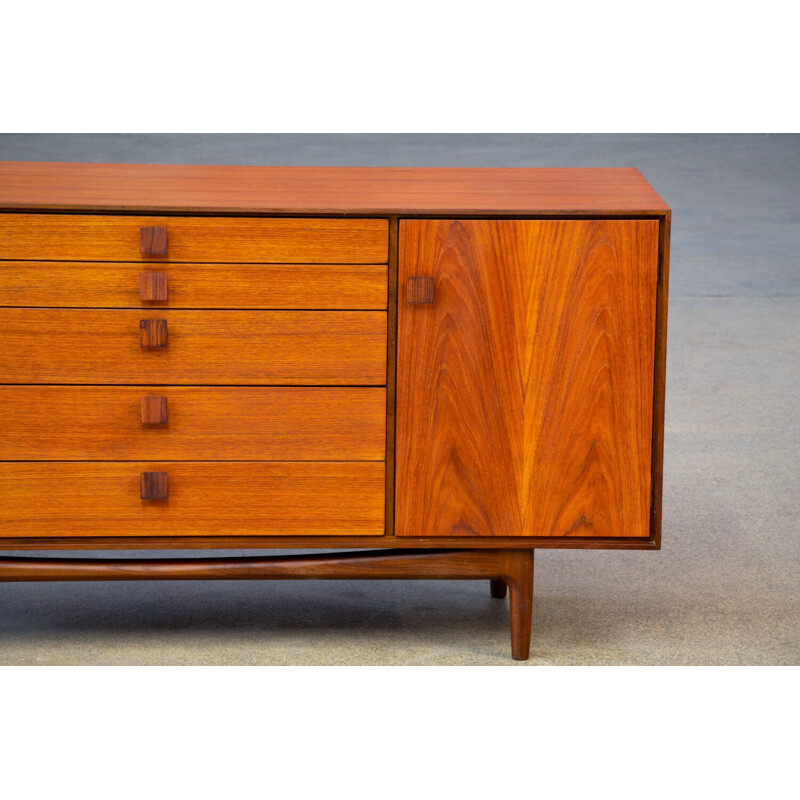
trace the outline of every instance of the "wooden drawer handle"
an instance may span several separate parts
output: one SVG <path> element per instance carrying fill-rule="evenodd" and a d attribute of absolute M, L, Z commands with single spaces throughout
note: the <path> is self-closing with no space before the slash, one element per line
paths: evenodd
<path fill-rule="evenodd" d="M 434 277 L 409 277 L 407 284 L 407 301 L 412 304 L 431 304 L 434 300 Z"/>
<path fill-rule="evenodd" d="M 142 319 L 139 324 L 140 328 L 140 344 L 142 349 L 156 349 L 168 347 L 168 328 L 166 319 Z"/>
<path fill-rule="evenodd" d="M 140 406 L 140 421 L 143 426 L 166 426 L 168 422 L 168 408 L 167 397 L 163 396 L 147 395 L 141 397 Z"/>
<path fill-rule="evenodd" d="M 168 498 L 168 472 L 142 472 L 140 475 L 140 496 L 142 500 L 163 500 Z"/>
<path fill-rule="evenodd" d="M 163 256 L 167 255 L 168 247 L 167 230 L 167 226 L 142 226 L 140 229 L 140 251 L 142 255 L 148 255 Z"/>
<path fill-rule="evenodd" d="M 168 289 L 167 274 L 163 272 L 150 271 L 152 272 L 141 272 L 139 276 L 139 289 L 141 302 L 162 302 L 168 300 Z"/>

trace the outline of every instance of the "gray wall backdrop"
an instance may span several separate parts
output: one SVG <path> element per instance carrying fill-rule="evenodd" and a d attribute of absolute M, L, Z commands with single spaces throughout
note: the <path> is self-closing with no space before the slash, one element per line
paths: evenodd
<path fill-rule="evenodd" d="M 663 550 L 659 552 L 540 551 L 537 555 L 533 642 L 531 663 L 797 664 L 800 660 L 800 422 L 800 297 L 800 135 L 686 135 L 324 134 L 207 135 L 203 134 L 88 135 L 0 135 L 0 160 L 293 165 L 493 166 L 637 166 L 673 209 L 666 418 Z M 507 610 L 479 583 L 223 583 L 215 584 L 0 584 L 0 664 L 49 663 L 167 664 L 176 663 L 331 663 L 508 664 Z"/>

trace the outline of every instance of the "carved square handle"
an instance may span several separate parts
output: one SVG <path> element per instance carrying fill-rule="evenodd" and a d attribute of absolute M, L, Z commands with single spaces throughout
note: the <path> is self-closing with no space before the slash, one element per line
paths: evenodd
<path fill-rule="evenodd" d="M 167 274 L 164 272 L 150 271 L 152 272 L 141 272 L 139 276 L 139 289 L 141 302 L 162 302 L 168 300 L 168 287 Z"/>
<path fill-rule="evenodd" d="M 168 472 L 144 472 L 140 473 L 140 498 L 143 500 L 164 500 L 168 498 Z"/>
<path fill-rule="evenodd" d="M 142 349 L 156 349 L 168 347 L 168 331 L 166 319 L 142 319 L 139 324 L 140 330 L 140 344 Z"/>
<path fill-rule="evenodd" d="M 168 422 L 168 408 L 167 397 L 163 396 L 147 395 L 141 397 L 140 404 L 140 420 L 142 425 L 147 426 L 165 426 Z"/>
<path fill-rule="evenodd" d="M 167 255 L 168 249 L 167 226 L 142 226 L 140 229 L 140 254 L 145 255 L 163 256 Z"/>
<path fill-rule="evenodd" d="M 431 304 L 434 300 L 434 277 L 409 277 L 407 283 L 407 301 L 412 304 Z"/>

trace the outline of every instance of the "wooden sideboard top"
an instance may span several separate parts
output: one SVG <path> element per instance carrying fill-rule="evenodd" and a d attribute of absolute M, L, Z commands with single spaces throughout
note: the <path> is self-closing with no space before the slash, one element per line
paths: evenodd
<path fill-rule="evenodd" d="M 291 167 L 111 164 L 44 162 L 0 162 L 0 210 L 95 210 L 144 212 L 385 215 L 487 215 L 491 216 L 583 214 L 609 216 L 657 216 L 669 213 L 669 208 L 636 168 L 405 168 L 383 167 Z"/>

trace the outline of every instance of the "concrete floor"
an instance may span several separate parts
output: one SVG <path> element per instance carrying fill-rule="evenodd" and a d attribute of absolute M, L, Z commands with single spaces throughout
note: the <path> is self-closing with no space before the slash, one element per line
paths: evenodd
<path fill-rule="evenodd" d="M 666 425 L 663 548 L 660 552 L 539 551 L 537 555 L 532 659 L 526 664 L 795 664 L 800 662 L 800 493 L 798 458 L 800 445 L 800 136 L 498 135 L 428 135 L 104 136 L 0 135 L 0 159 L 204 163 L 487 166 L 638 166 L 673 208 L 673 223 Z M 171 582 L 167 583 L 0 584 L 0 664 L 510 664 L 507 603 L 491 600 L 485 582 Z"/>

